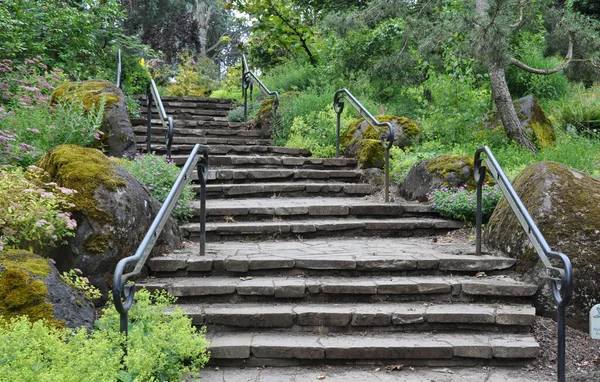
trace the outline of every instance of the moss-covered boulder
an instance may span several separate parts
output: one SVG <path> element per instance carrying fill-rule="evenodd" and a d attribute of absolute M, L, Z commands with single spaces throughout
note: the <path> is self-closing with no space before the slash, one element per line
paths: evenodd
<path fill-rule="evenodd" d="M 98 108 L 103 99 L 105 103 L 105 110 L 101 130 L 103 134 L 101 138 L 100 146 L 105 149 L 107 154 L 111 156 L 118 157 L 126 156 L 131 157 L 136 154 L 135 139 L 126 106 L 126 98 L 121 89 L 109 82 L 104 80 L 91 80 L 76 83 L 66 82 L 56 88 L 51 97 L 51 102 L 55 103 L 61 100 L 79 99 L 87 110 L 93 107 Z"/>
<path fill-rule="evenodd" d="M 427 201 L 427 195 L 431 190 L 443 187 L 456 188 L 466 185 L 468 189 L 473 190 L 476 186 L 473 170 L 474 166 L 474 157 L 470 156 L 444 154 L 429 160 L 422 161 L 412 167 L 407 176 L 398 187 L 399 194 L 403 197 L 409 200 Z"/>
<path fill-rule="evenodd" d="M 27 316 L 29 320 L 33 322 L 42 319 L 46 320 L 51 326 L 84 327 L 91 330 L 95 317 L 94 305 L 88 300 L 82 292 L 73 288 L 62 281 L 56 268 L 53 264 L 52 260 L 38 256 L 28 251 L 16 250 L 0 252 L 0 317 L 5 320 L 18 316 Z"/>
<path fill-rule="evenodd" d="M 514 181 L 514 188 L 552 249 L 564 253 L 570 258 L 574 268 L 574 297 L 568 312 L 572 324 L 585 325 L 591 307 L 600 302 L 600 180 L 560 164 L 552 162 L 541 162 L 524 169 Z M 502 200 L 495 209 L 487 226 L 484 237 L 487 247 L 499 249 L 517 259 L 516 270 L 525 276 L 526 280 L 537 283 L 540 287 L 536 304 L 539 313 L 555 313 L 554 303 L 545 271 L 517 220 L 506 201 Z"/>
<path fill-rule="evenodd" d="M 263 100 L 260 105 L 253 127 L 260 130 L 262 138 L 270 138 L 272 135 L 272 129 L 278 117 L 277 111 L 275 107 L 275 97 L 270 97 Z M 298 93 L 290 91 L 280 94 L 280 102 L 286 102 L 289 98 L 298 96 Z"/>
<path fill-rule="evenodd" d="M 39 161 L 37 165 L 50 174 L 51 180 L 61 186 L 78 191 L 74 198 L 74 218 L 78 225 L 75 236 L 68 239 L 68 243 L 56 249 L 52 255 L 59 269 L 64 270 L 79 268 L 89 277 L 91 283 L 97 287 L 104 293 L 108 291 L 115 266 L 119 259 L 133 255 L 161 206 L 145 187 L 124 169 L 116 164 L 98 150 L 71 145 L 63 145 L 55 148 Z M 180 236 L 176 223 L 170 217 L 157 243 L 156 253 L 162 249 L 172 249 L 180 246 Z"/>
<path fill-rule="evenodd" d="M 513 102 L 522 126 L 537 147 L 542 148 L 551 147 L 556 140 L 556 136 L 551 122 L 546 115 L 534 96 L 527 96 Z M 486 118 L 485 128 L 492 130 L 504 130 L 500 117 L 496 111 L 492 111 Z"/>
<path fill-rule="evenodd" d="M 371 126 L 363 119 L 359 119 L 350 124 L 347 130 L 340 138 L 342 147 L 345 147 L 344 154 L 347 157 L 358 158 L 361 168 L 381 168 L 384 164 L 384 150 L 381 139 L 383 133 L 387 133 L 384 128 L 380 128 L 376 129 Z M 390 122 L 394 130 L 394 145 L 400 148 L 404 148 L 412 145 L 419 140 L 420 134 L 420 130 L 417 124 L 408 118 L 395 116 L 384 115 L 375 117 L 379 122 Z"/>

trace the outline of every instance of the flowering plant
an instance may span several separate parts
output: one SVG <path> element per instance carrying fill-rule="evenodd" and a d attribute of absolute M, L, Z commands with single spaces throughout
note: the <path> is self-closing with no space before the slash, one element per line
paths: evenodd
<path fill-rule="evenodd" d="M 132 160 L 120 159 L 118 163 L 125 168 L 137 179 L 148 188 L 150 194 L 160 201 L 161 203 L 165 201 L 180 172 L 179 168 L 164 157 L 150 154 L 138 155 Z M 184 189 L 172 213 L 173 217 L 180 221 L 188 220 L 192 215 L 192 202 L 194 198 L 194 193 L 191 186 L 187 185 Z"/>
<path fill-rule="evenodd" d="M 450 189 L 446 187 L 435 189 L 428 193 L 428 198 L 432 208 L 442 216 L 445 217 L 458 220 L 475 222 L 477 202 L 476 197 L 476 190 L 470 191 L 464 185 L 456 189 Z M 501 191 L 497 185 L 492 186 L 485 184 L 482 189 L 482 207 L 483 221 L 487 223 L 501 196 Z"/>
<path fill-rule="evenodd" d="M 77 191 L 61 187 L 52 182 L 44 182 L 45 174 L 43 170 L 31 165 L 25 172 L 20 168 L 0 168 L 0 251 L 10 249 L 25 249 L 38 252 L 63 242 L 66 237 L 73 236 L 77 223 L 71 216 L 70 210 L 75 206 L 70 203 L 71 195 Z"/>

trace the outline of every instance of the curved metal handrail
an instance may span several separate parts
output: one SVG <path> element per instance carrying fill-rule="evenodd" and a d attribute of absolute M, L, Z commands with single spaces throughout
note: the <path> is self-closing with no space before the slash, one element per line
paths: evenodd
<path fill-rule="evenodd" d="M 394 138 L 394 129 L 390 122 L 380 122 L 345 88 L 336 91 L 334 95 L 333 107 L 335 112 L 337 113 L 336 132 L 336 157 L 339 157 L 340 153 L 340 132 L 341 114 L 344 108 L 344 103 L 341 98 L 345 98 L 372 127 L 380 132 L 383 146 L 385 150 L 385 171 L 384 186 L 385 202 L 389 202 L 389 151 L 393 144 Z M 387 127 L 387 132 L 385 133 L 378 129 L 378 127 Z"/>
<path fill-rule="evenodd" d="M 146 152 L 151 154 L 151 147 L 152 109 L 151 111 L 153 100 L 155 100 L 159 116 L 162 124 L 165 129 L 165 141 L 167 156 L 169 160 L 171 157 L 171 147 L 173 140 L 174 126 L 172 117 L 168 116 L 165 110 L 156 85 L 152 78 L 147 85 L 146 107 L 147 105 L 147 147 Z"/>
<path fill-rule="evenodd" d="M 118 56 L 117 71 L 116 86 L 119 88 L 121 88 L 121 81 L 122 69 L 122 65 L 121 50 L 119 47 L 118 52 Z"/>
<path fill-rule="evenodd" d="M 475 179 L 477 183 L 476 245 L 476 254 L 481 255 L 482 237 L 482 188 L 487 168 L 500 188 L 503 194 L 542 262 L 546 268 L 551 282 L 553 296 L 557 306 L 558 342 L 558 381 L 565 381 L 565 362 L 566 306 L 571 302 L 573 287 L 573 272 L 570 260 L 565 254 L 553 251 L 550 247 L 508 179 L 489 148 L 485 146 L 476 150 L 474 165 Z M 556 260 L 561 263 L 562 267 L 554 266 L 550 260 Z M 487 155 L 485 159 L 480 158 L 482 154 Z M 482 165 L 484 161 L 486 166 Z"/>
<path fill-rule="evenodd" d="M 252 102 L 253 85 L 255 81 L 259 86 L 262 92 L 268 96 L 274 96 L 273 107 L 272 109 L 274 114 L 276 114 L 280 99 L 279 93 L 276 91 L 270 91 L 250 69 L 249 69 L 246 58 L 244 54 L 242 54 L 242 90 L 244 101 L 244 121 L 247 121 L 248 97 L 248 89 L 250 89 L 250 98 Z"/>
<path fill-rule="evenodd" d="M 113 283 L 113 298 L 116 310 L 120 313 L 120 331 L 127 334 L 128 322 L 128 312 L 133 304 L 133 299 L 135 291 L 135 284 L 126 284 L 130 280 L 135 280 L 140 274 L 153 247 L 185 187 L 192 178 L 194 168 L 196 168 L 201 185 L 201 218 L 200 255 L 205 255 L 206 195 L 206 183 L 208 172 L 208 161 L 209 147 L 201 144 L 196 144 L 193 149 L 173 186 L 141 243 L 138 247 L 134 255 L 121 259 L 118 263 L 114 272 Z M 124 273 L 127 265 L 135 263 L 135 269 L 128 273 Z"/>

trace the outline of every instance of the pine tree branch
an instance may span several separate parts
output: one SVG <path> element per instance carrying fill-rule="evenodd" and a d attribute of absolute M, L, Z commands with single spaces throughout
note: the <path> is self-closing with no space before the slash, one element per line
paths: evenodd
<path fill-rule="evenodd" d="M 520 68 L 521 69 L 534 74 L 545 75 L 552 74 L 564 69 L 572 60 L 573 52 L 573 44 L 572 33 L 569 31 L 568 36 L 569 42 L 567 54 L 562 64 L 554 68 L 550 69 L 539 69 L 531 67 L 519 60 L 513 57 L 510 58 L 510 63 Z"/>
<path fill-rule="evenodd" d="M 519 11 L 520 13 L 519 20 L 515 23 L 511 25 L 511 28 L 515 29 L 520 27 L 523 24 L 524 20 L 524 10 L 525 6 L 524 2 L 519 1 Z M 529 4 L 529 0 L 525 3 Z"/>

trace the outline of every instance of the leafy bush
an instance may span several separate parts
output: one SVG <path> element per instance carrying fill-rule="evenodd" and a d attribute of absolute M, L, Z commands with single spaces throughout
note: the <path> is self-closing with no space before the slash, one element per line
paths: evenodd
<path fill-rule="evenodd" d="M 117 162 L 125 168 L 137 179 L 148 188 L 152 196 L 159 200 L 161 203 L 165 201 L 181 170 L 174 164 L 169 162 L 165 157 L 148 154 L 143 155 L 137 155 L 133 160 L 121 159 Z M 184 189 L 172 213 L 173 217 L 180 221 L 188 220 L 192 215 L 192 203 L 194 199 L 194 194 L 192 188 L 188 185 Z"/>
<path fill-rule="evenodd" d="M 304 116 L 299 116 L 294 118 L 286 144 L 286 147 L 293 147 L 307 149 L 311 151 L 313 156 L 326 158 L 335 156 L 336 139 L 336 121 L 337 117 L 331 104 L 326 106 L 323 110 L 310 113 Z M 341 126 L 348 126 L 348 119 L 342 119 Z"/>
<path fill-rule="evenodd" d="M 237 107 L 229 112 L 227 116 L 228 121 L 233 122 L 244 122 L 244 109 L 242 105 L 241 107 Z"/>
<path fill-rule="evenodd" d="M 84 328 L 77 330 L 49 328 L 42 320 L 32 323 L 22 317 L 0 324 L 0 381 L 59 381 L 74 382 L 83 380 L 100 381 L 181 381 L 185 374 L 198 372 L 208 360 L 207 343 L 203 331 L 197 331 L 191 324 L 191 320 L 178 309 L 172 309 L 173 299 L 164 293 L 151 294 L 144 289 L 136 293 L 136 302 L 130 312 L 129 336 L 126 338 L 119 333 L 119 316 L 111 304 L 103 310 L 103 315 L 96 323 L 96 327 L 89 335 Z M 164 309 L 171 309 L 173 313 L 166 314 Z M 123 350 L 125 344 L 127 349 L 127 355 Z"/>
<path fill-rule="evenodd" d="M 93 285 L 89 283 L 89 279 L 86 277 L 82 277 L 82 273 L 81 270 L 76 268 L 77 269 L 72 269 L 67 272 L 63 272 L 60 276 L 61 280 L 72 287 L 81 291 L 85 294 L 86 298 L 90 301 L 101 298 L 102 294 L 98 288 Z"/>
<path fill-rule="evenodd" d="M 175 82 L 166 86 L 165 91 L 165 96 L 186 96 L 207 97 L 216 87 L 216 79 L 218 76 L 218 69 L 214 63 L 209 59 L 205 58 L 198 62 L 188 52 L 184 55 L 180 56 L 181 62 L 178 67 L 178 72 L 175 78 Z"/>
<path fill-rule="evenodd" d="M 411 168 L 421 161 L 433 158 L 441 154 L 439 151 L 419 151 L 403 150 L 395 146 L 390 149 L 390 176 L 395 183 L 400 184 L 407 176 Z"/>
<path fill-rule="evenodd" d="M 28 249 L 32 251 L 39 251 L 63 241 L 66 237 L 74 235 L 74 231 L 77 225 L 75 220 L 71 219 L 69 211 L 73 205 L 70 202 L 70 195 L 77 191 L 57 186 L 55 183 L 43 183 L 43 170 L 33 167 L 24 172 L 21 168 L 0 169 L 0 210 L 4 212 L 0 217 L 0 250 L 13 249 Z"/>
<path fill-rule="evenodd" d="M 476 192 L 467 190 L 466 185 L 456 189 L 449 189 L 445 187 L 433 190 L 427 195 L 433 209 L 438 212 L 441 216 L 457 220 L 461 220 L 467 222 L 475 222 L 477 201 L 476 198 Z M 482 190 L 482 207 L 483 221 L 487 223 L 501 196 L 501 191 L 497 185 L 492 187 L 486 184 Z"/>

